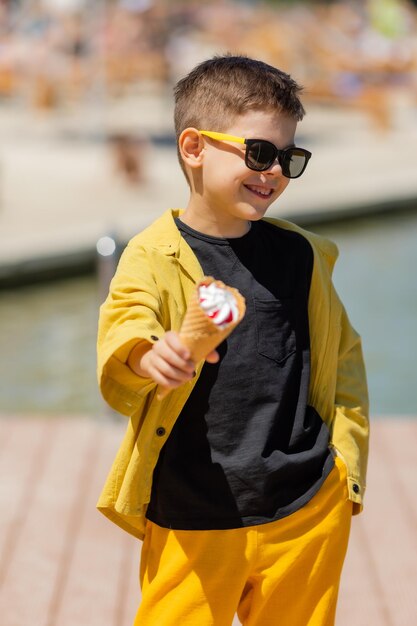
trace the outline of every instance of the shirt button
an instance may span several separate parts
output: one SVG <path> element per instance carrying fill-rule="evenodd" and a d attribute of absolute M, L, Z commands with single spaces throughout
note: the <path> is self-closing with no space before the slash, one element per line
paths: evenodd
<path fill-rule="evenodd" d="M 165 428 L 161 427 L 158 427 L 156 430 L 156 432 L 157 436 L 161 437 L 165 435 L 166 431 Z"/>
<path fill-rule="evenodd" d="M 358 494 L 360 492 L 360 488 L 358 484 L 354 483 L 352 488 L 354 492 L 354 493 Z"/>
<path fill-rule="evenodd" d="M 154 335 L 152 335 L 151 334 L 150 339 L 154 341 L 158 341 L 159 339 L 160 338 Z"/>

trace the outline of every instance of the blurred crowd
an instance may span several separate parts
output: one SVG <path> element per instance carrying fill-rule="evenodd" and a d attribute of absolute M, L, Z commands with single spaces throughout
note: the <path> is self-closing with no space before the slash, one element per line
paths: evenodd
<path fill-rule="evenodd" d="M 417 8 L 412 0 L 367 0 L 309 1 L 213 0 L 207 4 L 194 0 L 172 2 L 160 0 L 0 0 L 0 98 L 6 102 L 17 98 L 37 108 L 50 109 L 82 101 L 96 90 L 110 98 L 120 98 L 138 87 L 155 88 L 162 92 L 199 61 L 214 54 L 227 51 L 243 53 L 260 58 L 290 72 L 304 85 L 306 98 L 322 102 L 336 102 L 344 106 L 359 106 L 369 110 L 376 125 L 382 128 L 390 125 L 390 100 L 393 93 L 403 93 L 412 103 L 417 104 Z"/>

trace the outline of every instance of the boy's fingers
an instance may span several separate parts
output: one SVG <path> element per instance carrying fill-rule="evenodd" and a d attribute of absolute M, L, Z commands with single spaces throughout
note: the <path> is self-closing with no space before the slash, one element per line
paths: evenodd
<path fill-rule="evenodd" d="M 192 377 L 194 370 L 193 366 L 185 368 L 183 367 L 179 368 L 174 366 L 164 358 L 162 358 L 158 355 L 156 355 L 153 364 L 154 368 L 163 376 L 174 381 L 184 382 Z"/>
<path fill-rule="evenodd" d="M 205 360 L 210 363 L 217 363 L 219 360 L 219 353 L 215 350 L 214 350 L 207 355 Z"/>
<path fill-rule="evenodd" d="M 190 352 L 188 348 L 182 344 L 181 340 L 177 332 L 172 331 L 168 331 L 164 336 L 165 342 L 175 353 L 179 355 L 186 360 L 190 359 Z"/>
<path fill-rule="evenodd" d="M 194 369 L 194 363 L 190 360 L 186 360 L 173 349 L 169 345 L 160 343 L 154 352 L 155 356 L 154 358 L 165 362 L 167 365 L 186 372 L 192 372 Z"/>
<path fill-rule="evenodd" d="M 186 372 L 178 370 L 167 365 L 164 361 L 157 358 L 151 362 L 153 363 L 149 367 L 149 372 L 152 379 L 158 384 L 165 387 L 176 387 L 191 379 L 193 372 Z"/>
<path fill-rule="evenodd" d="M 179 381 L 177 381 L 163 375 L 156 369 L 151 368 L 153 369 L 149 370 L 151 371 L 152 378 L 155 382 L 163 387 L 168 388 L 179 386 L 182 383 Z"/>
<path fill-rule="evenodd" d="M 153 349 L 155 355 L 157 355 L 171 365 L 179 369 L 189 372 L 194 370 L 195 365 L 193 361 L 189 359 L 189 350 L 184 347 L 175 333 L 167 333 L 165 337 L 154 345 Z"/>

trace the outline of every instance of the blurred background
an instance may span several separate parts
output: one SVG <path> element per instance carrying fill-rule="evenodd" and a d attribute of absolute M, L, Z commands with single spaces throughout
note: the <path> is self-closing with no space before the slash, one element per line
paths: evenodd
<path fill-rule="evenodd" d="M 417 387 L 415 375 L 417 342 L 417 3 L 410 0 L 269 1 L 247 0 L 179 1 L 155 0 L 0 0 L 0 418 L 0 610 L 2 626 L 130 626 L 138 603 L 138 544 L 94 512 L 95 503 L 127 423 L 104 407 L 96 386 L 95 347 L 98 312 L 119 256 L 128 239 L 169 208 L 186 206 L 187 187 L 177 161 L 173 125 L 173 84 L 196 64 L 215 54 L 229 51 L 257 57 L 290 72 L 304 87 L 305 120 L 298 126 L 297 143 L 314 154 L 306 171 L 269 210 L 269 215 L 286 218 L 335 240 L 340 251 L 334 282 L 362 339 L 368 373 L 373 424 L 366 514 L 355 519 L 342 586 L 338 626 L 408 626 L 417 623 L 416 579 L 417 521 L 416 479 Z"/>
<path fill-rule="evenodd" d="M 356 328 L 363 336 L 373 415 L 417 414 L 417 392 L 414 380 L 417 298 L 414 270 L 417 264 L 417 15 L 415 3 L 405 0 L 350 0 L 327 2 L 217 0 L 213 2 L 148 0 L 0 0 L 0 408 L 3 412 L 39 414 L 74 413 L 99 417 L 103 409 L 95 384 L 95 337 L 98 308 L 116 257 L 127 240 L 170 206 L 185 206 L 187 189 L 176 160 L 172 118 L 172 88 L 178 78 L 204 58 L 227 51 L 246 53 L 288 70 L 304 87 L 304 100 L 308 113 L 298 131 L 298 142 L 315 154 L 304 177 L 293 184 L 268 214 L 286 217 L 335 239 L 341 252 L 334 279 Z M 98 255 L 96 245 L 104 236 L 104 242 Z"/>

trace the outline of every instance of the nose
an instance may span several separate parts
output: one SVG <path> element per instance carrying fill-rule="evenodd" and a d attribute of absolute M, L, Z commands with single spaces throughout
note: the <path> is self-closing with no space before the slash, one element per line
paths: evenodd
<path fill-rule="evenodd" d="M 278 159 L 279 159 L 278 155 L 271 165 L 268 169 L 261 172 L 267 176 L 278 175 L 282 175 L 282 169 Z"/>

